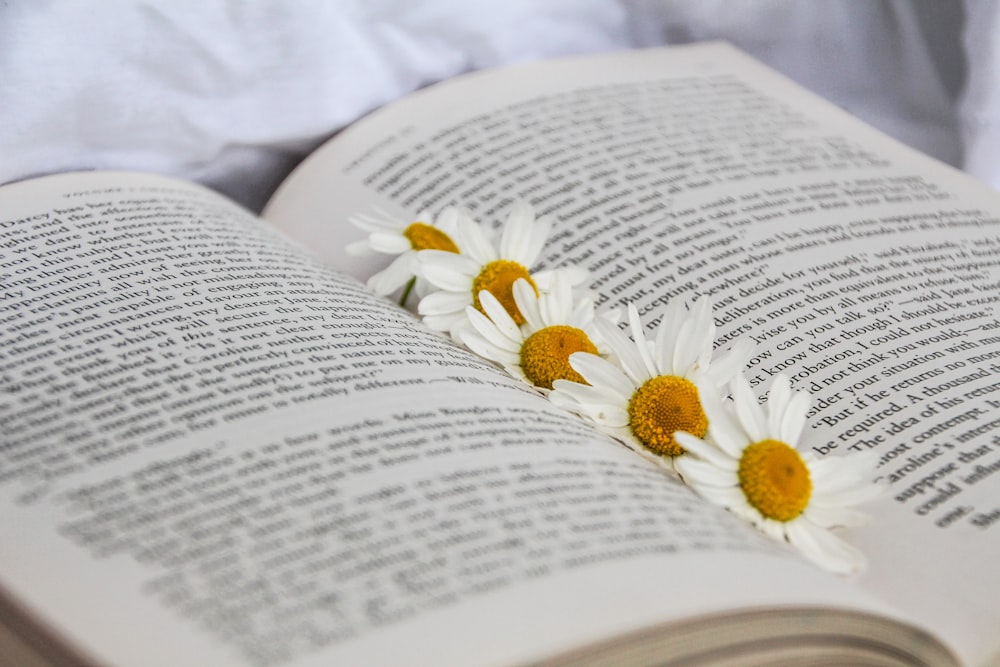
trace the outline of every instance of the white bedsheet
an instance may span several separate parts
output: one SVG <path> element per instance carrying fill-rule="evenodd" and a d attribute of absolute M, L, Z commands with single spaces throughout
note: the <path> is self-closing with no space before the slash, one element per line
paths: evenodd
<path fill-rule="evenodd" d="M 290 168 L 319 142 L 371 110 L 421 86 L 474 69 L 551 56 L 708 39 L 726 39 L 900 139 L 1000 186 L 1000 126 L 1000 55 L 994 45 L 1000 19 L 994 0 L 959 2 L 744 0 L 309 0 L 188 1 L 184 0 L 52 0 L 0 3 L 0 183 L 69 169 L 114 168 L 149 170 L 194 179 L 224 192 L 256 210 Z"/>

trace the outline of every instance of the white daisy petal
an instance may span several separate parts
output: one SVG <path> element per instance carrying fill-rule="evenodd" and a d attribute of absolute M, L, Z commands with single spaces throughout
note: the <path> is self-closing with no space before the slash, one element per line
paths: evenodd
<path fill-rule="evenodd" d="M 546 321 L 542 316 L 539 310 L 538 297 L 528 281 L 524 279 L 518 279 L 514 284 L 512 289 L 515 303 L 518 309 L 524 318 L 531 332 L 539 330 L 546 327 Z"/>
<path fill-rule="evenodd" d="M 552 226 L 551 218 L 548 216 L 541 216 L 535 220 L 531 230 L 531 234 L 522 250 L 521 263 L 528 267 L 532 266 L 537 262 L 543 248 L 551 232 Z"/>
<path fill-rule="evenodd" d="M 655 363 L 663 374 L 678 375 L 673 362 L 679 329 L 684 321 L 684 310 L 679 298 L 668 302 L 659 322 L 654 344 L 654 353 Z"/>
<path fill-rule="evenodd" d="M 572 305 L 572 289 L 562 271 L 555 271 L 552 282 L 548 291 L 541 295 L 538 299 L 539 310 L 543 321 L 549 324 L 557 322 L 566 323 L 571 313 Z"/>
<path fill-rule="evenodd" d="M 712 344 L 715 338 L 716 329 L 712 315 L 711 304 L 707 296 L 702 296 L 697 300 L 692 308 L 692 318 L 694 335 L 701 338 L 695 341 L 701 345 L 691 345 L 698 350 L 699 354 L 695 362 L 699 367 L 703 368 L 709 365 L 709 361 L 712 355 L 713 348 Z"/>
<path fill-rule="evenodd" d="M 460 212 L 456 207 L 450 206 L 442 210 L 439 214 L 435 222 L 435 226 L 437 227 L 454 241 L 457 235 L 458 223 Z M 417 221 L 422 221 L 419 217 Z"/>
<path fill-rule="evenodd" d="M 467 276 L 471 279 L 479 273 L 480 269 L 480 265 L 469 255 L 455 253 L 439 250 L 430 249 L 419 252 L 417 256 L 422 265 L 438 265 Z"/>
<path fill-rule="evenodd" d="M 540 287 L 548 288 L 552 276 L 557 272 L 562 274 L 567 280 L 571 287 L 579 287 L 591 279 L 590 273 L 585 268 L 576 266 L 563 266 L 559 268 L 551 271 L 539 271 L 534 274 Z"/>
<path fill-rule="evenodd" d="M 416 275 L 416 281 L 414 290 L 418 298 L 422 298 L 432 292 L 437 290 L 420 275 Z M 414 261 L 414 267 L 416 264 Z"/>
<path fill-rule="evenodd" d="M 710 417 L 707 437 L 729 456 L 738 458 L 747 442 L 746 437 L 737 423 L 727 418 Z"/>
<path fill-rule="evenodd" d="M 731 473 L 738 470 L 738 459 L 734 458 L 711 444 L 686 432 L 680 431 L 674 434 L 675 440 L 688 452 L 706 461 L 718 469 Z"/>
<path fill-rule="evenodd" d="M 865 568 L 866 560 L 860 551 L 825 530 L 819 529 L 804 521 L 794 521 L 787 524 L 786 531 L 791 544 L 816 563 L 828 570 L 842 574 L 851 574 L 859 572 Z"/>
<path fill-rule="evenodd" d="M 733 509 L 734 508 L 739 508 L 741 503 L 745 503 L 743 494 L 739 487 L 723 487 L 697 485 L 692 487 L 698 494 L 713 504 L 721 507 Z M 680 457 L 675 464 L 685 462 L 685 457 Z"/>
<path fill-rule="evenodd" d="M 746 368 L 755 350 L 755 344 L 750 339 L 740 339 L 727 351 L 722 353 L 712 360 L 708 373 L 713 379 L 716 384 L 723 385 L 727 384 Z"/>
<path fill-rule="evenodd" d="M 522 341 L 519 334 L 515 340 L 507 336 L 504 331 L 497 327 L 493 321 L 474 308 L 469 305 L 466 309 L 466 316 L 476 333 L 491 345 L 499 350 L 516 354 L 520 352 Z"/>
<path fill-rule="evenodd" d="M 510 210 L 504 225 L 500 241 L 500 256 L 524 264 L 524 257 L 531 241 L 531 234 L 535 219 L 534 211 L 528 203 L 522 200 L 515 203 Z"/>
<path fill-rule="evenodd" d="M 447 253 L 443 251 L 427 250 L 417 253 L 418 266 L 419 274 L 438 289 L 471 294 L 472 280 L 477 271 L 477 265 L 466 257 L 452 253 Z"/>
<path fill-rule="evenodd" d="M 560 310 L 559 305 L 552 292 L 548 292 L 541 295 L 538 299 L 539 312 L 543 321 L 549 323 L 563 320 L 564 318 L 560 317 Z"/>
<path fill-rule="evenodd" d="M 831 456 L 818 460 L 809 460 L 809 465 L 811 476 L 814 482 L 818 484 L 826 484 L 834 480 L 843 478 L 844 464 L 845 459 L 838 457 Z M 803 455 L 803 460 L 811 459 L 811 455 Z"/>
<path fill-rule="evenodd" d="M 371 276 L 367 282 L 367 288 L 377 295 L 385 296 L 391 294 L 404 285 L 413 277 L 412 266 L 412 254 L 402 254 L 397 257 L 382 271 Z"/>
<path fill-rule="evenodd" d="M 382 219 L 363 214 L 359 214 L 354 216 L 350 216 L 348 220 L 352 225 L 366 232 L 371 232 L 393 230 L 401 231 L 406 228 L 406 223 L 398 220 L 387 218 Z"/>
<path fill-rule="evenodd" d="M 602 391 L 608 392 L 626 402 L 630 399 L 636 390 L 635 386 L 619 368 L 599 356 L 588 353 L 577 352 L 569 356 L 569 363 L 574 370 L 586 379 L 589 384 L 594 387 L 600 387 Z"/>
<path fill-rule="evenodd" d="M 629 420 L 627 412 L 618 406 L 610 405 L 605 405 L 601 406 L 592 406 L 588 411 L 591 417 L 598 425 L 619 428 L 623 428 L 628 426 Z"/>
<path fill-rule="evenodd" d="M 480 267 L 498 259 L 497 253 L 483 228 L 469 217 L 461 216 L 458 222 L 456 233 L 459 239 L 459 243 L 464 253 L 468 254 Z"/>
<path fill-rule="evenodd" d="M 573 309 L 573 288 L 568 273 L 565 269 L 558 269 L 553 272 L 552 284 L 549 290 L 553 300 L 559 305 L 561 316 L 567 316 Z"/>
<path fill-rule="evenodd" d="M 772 539 L 783 542 L 787 540 L 787 524 L 780 522 L 770 520 L 765 518 L 754 508 L 750 508 L 751 512 L 751 522 Z"/>
<path fill-rule="evenodd" d="M 413 249 L 411 242 L 404 236 L 398 233 L 383 231 L 370 233 L 369 240 L 370 246 L 374 251 L 387 254 L 398 254 Z"/>
<path fill-rule="evenodd" d="M 504 350 L 493 349 L 492 356 L 476 352 L 470 344 L 469 349 L 485 359 L 498 363 L 510 372 L 512 368 L 517 369 L 516 377 L 523 378 L 525 373 L 521 373 L 521 358 L 518 354 L 513 354 Z M 463 338 L 469 334 L 462 333 Z"/>
<path fill-rule="evenodd" d="M 496 357 L 498 352 L 503 352 L 489 340 L 475 331 L 465 329 L 461 331 L 459 338 L 461 343 L 474 353 L 486 359 L 493 361 L 499 361 Z"/>
<path fill-rule="evenodd" d="M 620 397 L 610 392 L 606 388 L 580 384 L 560 379 L 553 383 L 554 389 L 565 392 L 573 397 L 578 403 L 586 405 L 594 409 L 608 407 L 616 407 L 623 411 L 627 410 L 627 404 L 622 401 Z"/>
<path fill-rule="evenodd" d="M 647 372 L 647 377 L 653 377 L 661 374 L 654 361 L 652 353 L 645 337 L 644 327 L 642 325 L 638 311 L 634 304 L 630 303 L 627 308 L 630 329 L 635 343 L 635 348 Z"/>
<path fill-rule="evenodd" d="M 572 309 L 569 315 L 569 322 L 574 326 L 581 329 L 589 328 L 595 317 L 595 305 L 593 301 L 590 297 L 585 297 L 578 300 Z"/>
<path fill-rule="evenodd" d="M 781 421 L 778 425 L 777 434 L 779 440 L 788 443 L 794 443 L 799 441 L 806 422 L 806 416 L 809 408 L 810 398 L 806 392 L 796 392 L 790 399 Z"/>
<path fill-rule="evenodd" d="M 747 380 L 743 376 L 738 376 L 730 383 L 733 397 L 733 405 L 737 415 L 743 427 L 752 442 L 768 439 L 767 420 Z"/>
<path fill-rule="evenodd" d="M 796 392 L 792 390 L 790 380 L 786 374 L 782 373 L 776 377 L 769 392 L 768 405 L 768 428 L 775 438 L 784 442 L 796 443 L 804 425 L 809 403 L 809 395 L 805 392 Z"/>
<path fill-rule="evenodd" d="M 638 387 L 651 378 L 634 344 L 615 324 L 599 319 L 595 321 L 595 326 L 601 337 L 621 363 L 626 374 Z"/>
<path fill-rule="evenodd" d="M 451 338 L 457 343 L 461 344 L 461 337 L 464 331 L 470 329 L 471 327 L 463 309 L 460 313 L 456 314 L 450 325 L 446 330 Z"/>
<path fill-rule="evenodd" d="M 554 389 L 548 396 L 554 404 L 585 416 L 599 426 L 617 428 L 628 427 L 628 416 L 621 407 L 605 401 L 599 393 L 586 391 L 589 387 L 568 382 L 564 380 L 557 380 L 553 383 Z"/>
<path fill-rule="evenodd" d="M 610 392 L 605 387 L 586 385 L 563 379 L 558 379 L 553 382 L 554 392 L 566 394 L 574 400 L 582 404 L 599 404 L 622 405 L 620 397 Z"/>
<path fill-rule="evenodd" d="M 741 489 L 737 489 L 736 493 L 738 497 L 734 502 L 725 506 L 728 511 L 778 540 L 783 541 L 784 539 L 783 532 L 772 530 L 771 534 L 766 532 L 762 525 L 765 521 L 757 511 L 746 503 L 745 497 Z"/>
<path fill-rule="evenodd" d="M 529 385 L 533 384 L 525 375 L 518 362 L 512 364 L 503 364 L 504 370 L 513 377 Z M 549 390 L 545 390 L 536 387 L 536 389 L 543 393 L 548 393 Z"/>
<path fill-rule="evenodd" d="M 738 459 L 741 455 L 744 448 L 750 440 L 744 428 L 732 410 L 732 403 L 723 399 L 717 391 L 713 391 L 710 385 L 699 385 L 699 397 L 709 422 L 708 430 L 711 440 L 723 450 L 729 456 Z"/>
<path fill-rule="evenodd" d="M 497 361 L 504 369 L 510 375 L 530 385 L 531 383 L 525 375 L 520 365 L 520 358 L 516 354 L 513 358 L 503 359 L 498 359 Z"/>
<path fill-rule="evenodd" d="M 631 433 L 630 429 L 621 429 L 619 434 L 615 435 L 623 445 L 660 469 L 671 476 L 676 476 L 677 472 L 674 465 L 675 459 L 673 457 L 657 455 L 644 447 Z M 602 429 L 609 433 L 610 429 Z"/>
<path fill-rule="evenodd" d="M 490 291 L 482 290 L 479 295 L 480 304 L 487 315 L 501 332 L 508 338 L 512 340 L 522 340 L 520 329 L 503 306 Z"/>
<path fill-rule="evenodd" d="M 674 463 L 676 469 L 682 477 L 699 485 L 705 485 L 720 488 L 737 488 L 736 479 L 732 471 L 725 471 L 710 463 L 687 456 L 678 456 Z"/>
<path fill-rule="evenodd" d="M 782 421 L 787 410 L 788 403 L 792 395 L 790 383 L 786 375 L 780 373 L 774 380 L 768 393 L 768 428 L 771 433 L 776 434 L 780 434 Z"/>
<path fill-rule="evenodd" d="M 555 405 L 566 410 L 576 413 L 585 413 L 585 405 L 575 398 L 565 387 L 561 387 L 559 383 L 576 384 L 563 380 L 556 380 L 553 384 L 553 391 L 549 393 L 548 398 Z"/>
<path fill-rule="evenodd" d="M 471 300 L 468 296 L 453 292 L 441 291 L 437 291 L 429 294 L 420 300 L 418 307 L 418 313 L 423 316 L 437 316 L 449 314 L 456 315 L 464 317 L 464 308 L 469 305 Z"/>
<path fill-rule="evenodd" d="M 520 366 L 520 359 L 519 355 L 503 352 L 499 352 L 493 360 L 500 365 L 510 374 L 522 380 L 528 382 Z"/>
<path fill-rule="evenodd" d="M 686 377 L 690 376 L 695 369 L 702 369 L 708 365 L 712 349 L 712 336 L 713 332 L 703 325 L 703 312 L 707 303 L 707 297 L 703 297 L 695 305 L 695 309 L 691 311 L 684 317 L 681 325 L 678 330 L 672 362 L 674 374 Z"/>

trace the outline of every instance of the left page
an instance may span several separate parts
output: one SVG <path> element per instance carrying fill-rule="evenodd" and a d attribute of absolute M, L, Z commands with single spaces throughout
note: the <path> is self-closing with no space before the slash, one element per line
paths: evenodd
<path fill-rule="evenodd" d="M 416 323 L 411 316 L 323 266 L 260 220 L 204 189 L 152 176 L 95 173 L 40 179 L 0 189 L 0 268 L 2 279 L 0 361 L 0 622 L 47 650 L 54 664 L 67 657 L 103 667 L 200 665 L 258 667 L 345 664 L 509 665 L 538 660 L 656 625 L 725 612 L 795 606 L 895 614 L 773 545 L 535 394 Z"/>

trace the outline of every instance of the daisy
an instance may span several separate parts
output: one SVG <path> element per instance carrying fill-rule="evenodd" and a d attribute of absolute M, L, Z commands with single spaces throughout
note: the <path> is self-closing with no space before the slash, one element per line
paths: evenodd
<path fill-rule="evenodd" d="M 382 271 L 371 276 L 367 283 L 368 289 L 381 296 L 386 296 L 407 285 L 399 303 L 405 304 L 410 288 L 416 285 L 418 296 L 427 293 L 426 283 L 416 275 L 416 253 L 431 249 L 442 252 L 456 254 L 460 249 L 454 240 L 457 223 L 463 213 L 452 206 L 441 211 L 436 220 L 426 211 L 420 213 L 414 221 L 408 223 L 392 217 L 381 210 L 377 210 L 381 217 L 359 214 L 349 219 L 352 224 L 369 233 L 367 239 L 349 244 L 345 251 L 355 256 L 373 254 L 395 255 L 395 259 Z"/>
<path fill-rule="evenodd" d="M 483 313 L 471 306 L 465 308 L 471 327 L 459 331 L 459 339 L 472 351 L 503 366 L 508 373 L 542 389 L 550 390 L 555 379 L 566 379 L 581 383 L 586 382 L 569 364 L 568 357 L 575 352 L 598 353 L 601 340 L 594 327 L 595 307 L 591 298 L 580 298 L 575 304 L 570 279 L 564 272 L 554 271 L 550 290 L 538 293 L 526 279 L 518 279 L 513 286 L 513 301 L 525 320 L 519 326 L 496 297 L 484 290 L 479 295 Z"/>
<path fill-rule="evenodd" d="M 732 349 L 712 360 L 715 327 L 707 297 L 701 297 L 689 312 L 679 299 L 669 304 L 659 324 L 654 341 L 646 341 L 636 306 L 628 304 L 628 317 L 633 341 L 615 326 L 598 319 L 595 326 L 617 364 L 592 354 L 578 353 L 570 356 L 570 364 L 585 380 L 588 385 L 557 379 L 550 397 L 555 403 L 593 420 L 598 426 L 637 452 L 667 467 L 672 467 L 672 460 L 685 452 L 673 434 L 683 430 L 703 437 L 708 432 L 709 420 L 702 406 L 701 396 L 715 392 L 742 369 L 753 350 L 749 341 L 739 341 Z"/>
<path fill-rule="evenodd" d="M 788 376 L 776 375 L 765 409 L 758 403 L 747 380 L 740 375 L 731 382 L 733 401 L 726 407 L 721 399 L 706 397 L 705 406 L 710 418 L 710 442 L 686 433 L 677 433 L 677 439 L 692 454 L 676 462 L 676 468 L 684 480 L 700 495 L 749 521 L 771 537 L 788 542 L 821 567 L 842 574 L 858 572 L 864 568 L 865 559 L 859 551 L 830 532 L 833 527 L 859 525 L 867 516 L 849 506 L 875 498 L 881 491 L 866 475 L 870 467 L 870 459 L 862 455 L 845 458 L 829 457 L 818 460 L 808 451 L 799 448 L 799 443 L 810 402 L 808 393 L 792 391 Z"/>
<path fill-rule="evenodd" d="M 525 279 L 534 290 L 538 287 L 529 269 L 536 263 L 551 227 L 551 220 L 545 215 L 537 219 L 531 206 L 521 201 L 513 207 L 503 228 L 498 250 L 491 241 L 488 231 L 466 216 L 458 219 L 457 242 L 462 250 L 461 254 L 430 250 L 419 253 L 419 273 L 437 290 L 422 298 L 417 310 L 427 325 L 436 330 L 453 332 L 466 321 L 466 307 L 471 305 L 480 312 L 484 312 L 479 296 L 482 291 L 490 292 L 519 326 L 526 321 L 514 302 L 512 286 L 519 279 Z"/>

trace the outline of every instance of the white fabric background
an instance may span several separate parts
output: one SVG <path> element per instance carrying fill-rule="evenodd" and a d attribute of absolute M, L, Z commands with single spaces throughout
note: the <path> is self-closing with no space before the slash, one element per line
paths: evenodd
<path fill-rule="evenodd" d="M 1000 52 L 995 45 L 1000 23 L 996 0 L 753 0 L 161 0 L 0 0 L 0 183 L 58 171 L 98 168 L 140 169 L 191 178 L 220 190 L 257 210 L 284 175 L 319 142 L 371 110 L 417 88 L 466 71 L 544 57 L 714 39 L 727 40 L 897 138 L 1000 187 Z"/>

